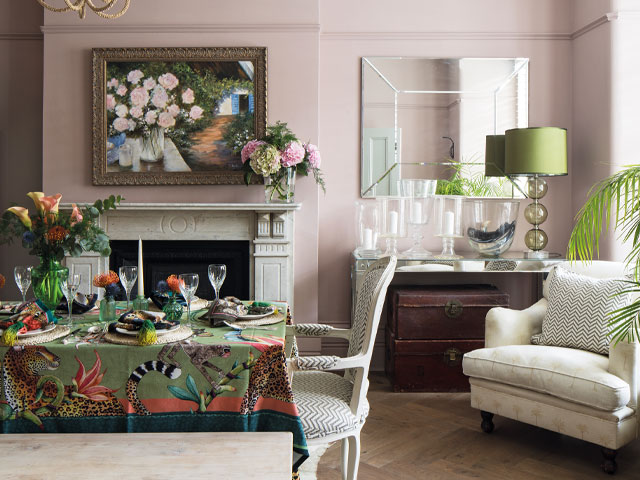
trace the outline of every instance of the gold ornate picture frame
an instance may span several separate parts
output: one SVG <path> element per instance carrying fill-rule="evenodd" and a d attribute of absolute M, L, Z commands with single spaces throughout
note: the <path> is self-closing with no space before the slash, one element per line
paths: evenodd
<path fill-rule="evenodd" d="M 264 137 L 266 128 L 266 73 L 267 47 L 187 47 L 183 48 L 96 48 L 92 50 L 93 80 L 93 185 L 243 184 L 240 150 L 248 140 Z"/>

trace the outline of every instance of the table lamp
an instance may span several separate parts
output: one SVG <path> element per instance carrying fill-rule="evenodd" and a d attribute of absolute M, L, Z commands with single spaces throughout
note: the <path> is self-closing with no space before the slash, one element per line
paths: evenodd
<path fill-rule="evenodd" d="M 525 218 L 533 227 L 525 235 L 525 244 L 530 250 L 524 253 L 526 258 L 548 258 L 548 253 L 543 250 L 548 242 L 548 235 L 539 227 L 547 218 L 548 212 L 545 206 L 540 203 L 540 199 L 547 193 L 548 187 L 544 176 L 567 175 L 567 134 L 566 129 L 555 127 L 534 127 L 528 128 L 509 129 L 505 133 L 505 173 L 508 175 L 529 177 L 526 186 L 526 195 L 535 201 L 526 207 L 524 212 Z"/>

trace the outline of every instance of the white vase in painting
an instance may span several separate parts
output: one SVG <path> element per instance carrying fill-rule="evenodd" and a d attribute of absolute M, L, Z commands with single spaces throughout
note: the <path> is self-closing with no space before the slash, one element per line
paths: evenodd
<path fill-rule="evenodd" d="M 156 127 L 150 129 L 150 135 L 142 137 L 142 146 L 140 158 L 144 161 L 149 162 L 155 162 L 162 159 L 164 155 L 164 128 Z"/>

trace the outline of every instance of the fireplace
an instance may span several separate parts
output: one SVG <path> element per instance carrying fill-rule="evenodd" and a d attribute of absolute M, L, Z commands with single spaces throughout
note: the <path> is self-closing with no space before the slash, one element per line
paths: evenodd
<path fill-rule="evenodd" d="M 294 264 L 294 213 L 301 208 L 300 204 L 168 204 L 129 203 L 120 205 L 117 210 L 107 212 L 100 217 L 100 224 L 111 240 L 115 252 L 113 261 L 93 253 L 86 253 L 79 257 L 66 259 L 67 265 L 73 265 L 83 276 L 82 292 L 104 293 L 92 286 L 91 281 L 94 275 L 115 267 L 119 262 L 137 264 L 137 239 L 142 238 L 145 263 L 145 294 L 149 294 L 159 279 L 167 274 L 194 271 L 200 274 L 200 285 L 204 290 L 198 290 L 197 296 L 212 298 L 213 294 L 207 275 L 207 266 L 211 263 L 228 263 L 227 279 L 222 288 L 222 295 L 235 294 L 241 298 L 261 300 L 284 300 L 293 306 Z M 242 251 L 229 267 L 231 253 L 219 253 L 218 246 L 225 246 L 219 252 L 224 252 L 228 246 L 232 251 L 239 246 Z M 151 258 L 154 242 L 165 250 L 156 260 Z M 202 250 L 212 250 L 206 255 L 190 247 L 198 244 Z M 61 207 L 71 208 L 70 204 Z M 235 276 L 242 273 L 242 278 Z"/>
<path fill-rule="evenodd" d="M 200 280 L 196 295 L 201 298 L 212 299 L 215 293 L 208 278 L 208 264 L 221 263 L 227 265 L 227 275 L 221 291 L 222 296 L 232 295 L 242 299 L 248 299 L 250 294 L 249 259 L 250 241 L 222 241 L 188 240 L 174 241 L 148 240 L 143 242 L 143 263 L 145 294 L 147 298 L 156 288 L 158 281 L 166 279 L 170 274 L 191 273 L 198 273 Z M 112 253 L 109 260 L 109 268 L 117 273 L 119 267 L 125 265 L 138 265 L 138 242 L 134 240 L 111 240 Z M 131 290 L 136 294 L 137 284 Z"/>

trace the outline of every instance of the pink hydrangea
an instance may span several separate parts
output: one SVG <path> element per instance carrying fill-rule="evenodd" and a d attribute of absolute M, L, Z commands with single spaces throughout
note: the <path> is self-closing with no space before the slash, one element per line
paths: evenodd
<path fill-rule="evenodd" d="M 148 103 L 149 99 L 149 93 L 145 88 L 141 87 L 137 87 L 131 92 L 130 97 L 131 101 L 134 106 L 143 107 Z"/>
<path fill-rule="evenodd" d="M 153 78 L 149 77 L 150 78 L 145 79 L 143 83 L 143 88 L 147 90 L 151 90 L 156 86 L 156 82 Z"/>
<path fill-rule="evenodd" d="M 249 160 L 250 155 L 260 146 L 265 144 L 265 141 L 255 140 L 251 140 L 244 146 L 241 152 L 241 159 L 244 164 Z"/>
<path fill-rule="evenodd" d="M 145 121 L 149 124 L 151 125 L 155 123 L 157 119 L 157 111 L 155 110 L 149 110 L 145 115 Z"/>
<path fill-rule="evenodd" d="M 166 112 L 161 112 L 158 118 L 158 125 L 164 128 L 168 128 L 174 126 L 175 124 L 175 119 L 170 113 Z"/>
<path fill-rule="evenodd" d="M 143 114 L 143 112 L 142 108 L 135 106 L 137 107 L 132 107 L 129 112 L 132 117 L 137 118 L 141 118 Z"/>
<path fill-rule="evenodd" d="M 190 110 L 189 115 L 192 120 L 199 120 L 202 116 L 204 112 L 204 110 L 200 107 L 196 105 L 197 106 L 193 106 Z"/>
<path fill-rule="evenodd" d="M 158 77 L 158 83 L 168 90 L 173 90 L 179 83 L 178 78 L 171 73 L 166 73 Z"/>
<path fill-rule="evenodd" d="M 175 118 L 180 112 L 180 108 L 178 105 L 174 104 L 171 104 L 167 109 L 168 112 Z"/>
<path fill-rule="evenodd" d="M 194 103 L 195 99 L 194 93 L 191 88 L 187 88 L 182 94 L 182 99 L 183 103 L 188 104 Z"/>
<path fill-rule="evenodd" d="M 305 155 L 305 150 L 303 146 L 298 141 L 293 141 L 288 144 L 285 148 L 281 155 L 282 155 L 281 162 L 284 167 L 290 167 L 299 164 L 303 159 Z"/>
<path fill-rule="evenodd" d="M 127 80 L 131 83 L 134 84 L 138 84 L 141 79 L 142 79 L 144 75 L 142 71 L 135 69 L 137 70 L 130 71 L 127 76 Z"/>
<path fill-rule="evenodd" d="M 168 95 L 166 90 L 162 86 L 158 86 L 153 90 L 153 94 L 151 100 L 154 106 L 161 109 L 165 107 L 168 101 Z"/>
<path fill-rule="evenodd" d="M 127 89 L 124 85 L 120 85 L 116 91 L 117 94 L 121 96 L 123 96 L 127 93 Z"/>
<path fill-rule="evenodd" d="M 125 118 L 119 117 L 114 120 L 113 125 L 113 126 L 117 131 L 122 132 L 129 130 L 129 121 Z"/>
<path fill-rule="evenodd" d="M 321 163 L 321 158 L 320 153 L 317 146 L 313 144 L 308 144 L 305 146 L 307 152 L 309 156 L 308 159 L 310 163 L 313 168 L 319 168 Z"/>
<path fill-rule="evenodd" d="M 116 105 L 116 101 L 113 95 L 112 94 L 108 94 L 106 97 L 106 104 L 107 110 L 112 111 L 114 110 Z"/>
<path fill-rule="evenodd" d="M 119 81 L 115 78 L 113 78 L 107 82 L 107 88 L 117 88 L 119 85 Z"/>

